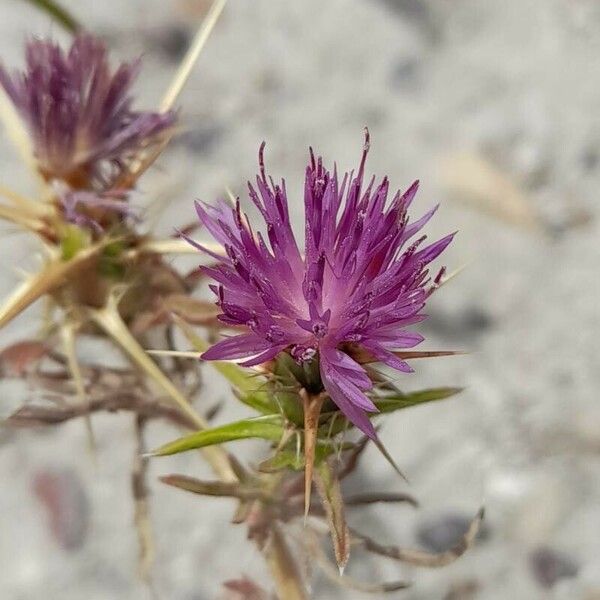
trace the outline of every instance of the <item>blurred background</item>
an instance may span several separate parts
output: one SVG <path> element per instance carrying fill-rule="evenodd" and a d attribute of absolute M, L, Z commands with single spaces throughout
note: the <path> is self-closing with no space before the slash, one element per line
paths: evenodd
<path fill-rule="evenodd" d="M 438 201 L 443 205 L 427 231 L 432 238 L 459 229 L 456 240 L 444 257 L 449 270 L 466 265 L 465 270 L 431 299 L 423 349 L 462 349 L 469 355 L 415 362 L 416 373 L 399 382 L 407 389 L 448 385 L 466 386 L 460 397 L 402 412 L 387 421 L 381 437 L 410 480 L 408 488 L 376 453 L 370 453 L 347 489 L 408 490 L 421 501 L 421 509 L 388 505 L 354 512 L 350 520 L 382 542 L 438 550 L 446 548 L 483 503 L 487 512 L 485 530 L 475 548 L 452 566 L 436 571 L 410 569 L 386 560 L 351 558 L 347 573 L 369 580 L 411 579 L 414 587 L 388 596 L 410 600 L 600 599 L 600 236 L 600 67 L 600 3 L 596 0 L 348 0 L 286 2 L 230 0 L 180 100 L 184 132 L 142 181 L 140 199 L 153 217 L 152 204 L 167 199 L 167 209 L 153 220 L 162 234 L 193 219 L 193 199 L 213 200 L 228 186 L 243 197 L 245 181 L 255 175 L 259 142 L 267 140 L 267 165 L 274 177 L 285 176 L 296 221 L 302 225 L 302 180 L 309 145 L 344 171 L 358 165 L 366 125 L 372 140 L 367 172 L 390 176 L 393 188 L 405 188 L 418 177 L 422 187 L 413 209 L 420 214 Z M 42 431 L 0 431 L 0 598 L 10 600 L 144 599 L 150 595 L 135 577 L 137 550 L 129 479 L 133 452 L 130 415 L 94 417 L 99 449 L 96 463 L 86 451 L 85 431 L 80 422 Z M 224 599 L 222 582 L 245 575 L 264 583 L 263 561 L 241 528 L 229 524 L 234 504 L 184 494 L 155 482 L 161 472 L 203 473 L 197 459 L 184 455 L 152 462 L 152 509 L 158 557 L 155 570 L 158 597 L 179 600 Z M 156 106 L 210 2 L 203 0 L 64 0 L 64 4 L 91 30 L 106 39 L 116 59 L 145 56 L 137 88 L 141 106 Z M 0 59 L 10 67 L 21 65 L 23 44 L 30 33 L 68 39 L 56 24 L 25 2 L 4 0 L 0 4 Z M 35 266 L 35 245 L 4 227 L 0 241 L 0 291 L 6 296 L 20 279 L 16 270 Z M 4 135 L 0 136 L 0 182 L 26 194 L 32 184 Z M 36 334 L 40 314 L 34 308 L 0 333 L 1 345 Z M 0 415 L 7 416 L 30 392 L 23 384 L 4 378 L 0 383 Z M 229 397 L 225 384 L 207 370 L 207 405 Z M 317 578 L 315 598 L 364 598 L 360 593 L 336 590 Z M 153 425 L 150 439 L 157 444 L 173 437 L 173 430 Z M 247 413 L 231 401 L 217 418 L 219 422 Z M 239 448 L 260 458 L 259 443 Z"/>

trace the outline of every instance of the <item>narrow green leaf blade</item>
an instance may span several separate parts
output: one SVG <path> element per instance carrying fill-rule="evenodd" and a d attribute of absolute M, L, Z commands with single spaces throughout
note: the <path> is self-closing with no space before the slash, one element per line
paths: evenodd
<path fill-rule="evenodd" d="M 262 462 L 258 467 L 261 472 L 269 473 L 285 469 L 290 469 L 296 471 L 302 471 L 305 467 L 305 457 L 303 451 L 298 451 L 293 448 L 293 442 L 287 446 L 279 450 L 270 458 Z M 315 450 L 315 466 L 319 465 L 328 457 L 337 452 L 347 450 L 351 448 L 353 444 L 347 443 L 343 444 L 340 449 L 338 445 L 326 442 L 317 442 Z"/>
<path fill-rule="evenodd" d="M 249 370 L 245 370 L 234 363 L 223 361 L 211 361 L 211 365 L 220 373 L 224 376 L 231 385 L 239 391 L 241 396 L 253 394 L 261 394 L 260 388 L 264 383 L 264 378 L 249 375 Z M 194 350 L 198 351 L 199 355 L 204 352 L 209 348 L 208 342 L 197 335 L 191 326 L 177 314 L 173 314 L 173 319 L 192 346 Z M 258 400 L 263 401 L 260 397 Z"/>
<path fill-rule="evenodd" d="M 443 400 L 461 392 L 463 388 L 449 387 L 440 387 L 413 392 L 405 394 L 399 393 L 381 398 L 374 398 L 373 401 L 381 413 L 387 413 L 392 412 L 428 402 Z"/>
<path fill-rule="evenodd" d="M 244 393 L 238 392 L 236 395 L 239 399 L 243 403 L 264 415 L 271 415 L 279 411 L 277 403 L 265 390 L 256 390 L 249 393 Z M 221 363 L 223 366 L 225 363 Z"/>
<path fill-rule="evenodd" d="M 217 427 L 196 432 L 173 441 L 162 446 L 150 453 L 154 456 L 165 456 L 205 447 L 242 439 L 259 438 L 276 442 L 280 440 L 284 433 L 284 426 L 283 419 L 278 415 L 270 415 L 243 420 Z"/>

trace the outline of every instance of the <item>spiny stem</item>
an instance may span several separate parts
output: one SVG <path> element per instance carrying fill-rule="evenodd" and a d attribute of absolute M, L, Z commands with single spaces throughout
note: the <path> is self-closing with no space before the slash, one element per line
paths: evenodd
<path fill-rule="evenodd" d="M 152 587 L 151 576 L 155 555 L 151 523 L 149 512 L 148 491 L 146 479 L 148 459 L 143 456 L 146 451 L 144 436 L 146 417 L 138 414 L 135 418 L 135 433 L 136 445 L 131 480 L 135 509 L 135 523 L 138 535 L 139 551 L 138 566 L 140 577 L 148 586 Z"/>
<path fill-rule="evenodd" d="M 86 393 L 81 370 L 79 363 L 77 359 L 75 341 L 75 327 L 72 322 L 68 321 L 62 324 L 60 329 L 68 368 L 75 385 L 77 399 L 80 405 L 89 407 L 89 403 Z M 84 417 L 89 447 L 94 461 L 96 456 L 96 444 L 89 410 L 86 410 Z"/>

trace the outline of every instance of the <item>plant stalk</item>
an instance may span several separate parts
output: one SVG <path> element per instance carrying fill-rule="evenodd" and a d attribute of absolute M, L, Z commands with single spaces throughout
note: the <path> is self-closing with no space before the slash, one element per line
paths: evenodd
<path fill-rule="evenodd" d="M 265 547 L 263 551 L 275 585 L 278 600 L 308 600 L 309 597 L 296 561 L 295 561 L 282 531 L 278 524 L 274 523 L 271 530 L 271 536 L 269 542 Z"/>

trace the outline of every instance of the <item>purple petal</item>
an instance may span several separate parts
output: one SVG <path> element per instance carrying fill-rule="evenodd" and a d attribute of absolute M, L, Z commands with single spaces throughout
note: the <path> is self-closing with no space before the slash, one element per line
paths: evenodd
<path fill-rule="evenodd" d="M 322 349 L 320 356 L 320 370 L 323 383 L 331 398 L 352 423 L 372 439 L 376 439 L 376 433 L 365 411 L 376 412 L 377 409 L 370 399 L 353 383 L 349 380 L 345 373 L 346 368 L 340 369 L 341 361 L 339 355 L 343 353 L 333 349 Z M 353 365 L 352 370 L 365 372 L 359 365 L 350 359 Z M 344 360 L 345 365 L 350 364 Z"/>
<path fill-rule="evenodd" d="M 406 373 L 412 373 L 414 371 L 410 365 L 396 356 L 391 352 L 378 343 L 372 340 L 361 342 L 361 346 L 370 351 L 377 360 L 396 370 Z"/>
<path fill-rule="evenodd" d="M 304 183 L 305 234 L 304 257 L 300 253 L 291 224 L 285 182 L 277 183 L 266 174 L 262 144 L 259 153 L 259 172 L 254 185 L 248 185 L 250 199 L 258 209 L 265 225 L 262 232 L 251 228 L 248 217 L 241 212 L 239 201 L 234 208 L 222 202 L 214 206 L 197 204 L 198 217 L 218 243 L 222 244 L 227 257 L 219 259 L 216 253 L 210 254 L 221 264 L 203 270 L 219 284 L 215 289 L 223 323 L 245 326 L 252 332 L 220 343 L 203 356 L 210 358 L 245 358 L 248 366 L 269 360 L 287 348 L 297 348 L 297 360 L 310 360 L 318 347 L 323 384 L 341 410 L 361 429 L 375 435 L 365 412 L 376 410 L 365 391 L 373 387 L 367 372 L 339 349 L 347 342 L 359 344 L 388 366 L 404 372 L 413 370 L 391 350 L 414 347 L 424 339 L 420 334 L 409 331 L 408 327 L 426 318 L 422 311 L 436 282 L 429 273 L 428 264 L 440 255 L 452 239 L 451 235 L 422 248 L 425 236 L 409 242 L 432 218 L 437 206 L 414 222 L 409 220 L 408 209 L 417 191 L 418 182 L 413 183 L 403 194 L 396 193 L 388 203 L 390 184 L 387 177 L 365 179 L 365 168 L 369 145 L 367 134 L 358 170 L 338 177 L 337 171 L 329 172 L 321 159 L 311 152 Z"/>
<path fill-rule="evenodd" d="M 270 348 L 271 344 L 263 338 L 255 334 L 242 334 L 240 335 L 228 338 L 216 344 L 202 354 L 200 358 L 204 360 L 230 360 L 244 358 L 261 353 Z"/>

